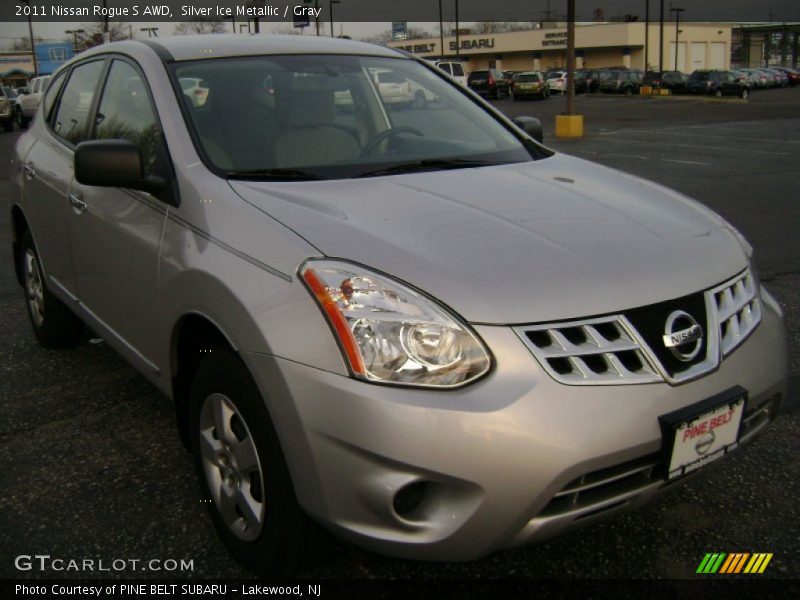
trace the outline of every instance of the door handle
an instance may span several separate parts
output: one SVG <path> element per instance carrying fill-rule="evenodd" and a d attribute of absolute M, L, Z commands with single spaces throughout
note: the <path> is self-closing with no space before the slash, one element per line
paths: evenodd
<path fill-rule="evenodd" d="M 69 200 L 70 204 L 77 212 L 82 213 L 86 211 L 88 207 L 87 203 L 82 200 L 74 194 L 70 193 L 69 196 Z"/>
<path fill-rule="evenodd" d="M 32 180 L 34 177 L 36 173 L 34 169 L 29 165 L 25 165 L 23 168 L 25 175 L 28 180 Z"/>

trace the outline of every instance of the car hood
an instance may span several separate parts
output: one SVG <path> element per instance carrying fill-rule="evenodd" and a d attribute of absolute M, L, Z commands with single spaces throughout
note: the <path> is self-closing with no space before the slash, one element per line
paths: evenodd
<path fill-rule="evenodd" d="M 738 273 L 748 265 L 745 251 L 731 228 L 711 211 L 672 190 L 584 160 L 560 154 L 538 161 L 509 165 L 348 180 L 312 182 L 230 182 L 239 196 L 295 231 L 327 256 L 355 261 L 408 282 L 445 303 L 470 322 L 509 324 L 540 322 L 598 315 L 672 299 L 708 288 Z"/>

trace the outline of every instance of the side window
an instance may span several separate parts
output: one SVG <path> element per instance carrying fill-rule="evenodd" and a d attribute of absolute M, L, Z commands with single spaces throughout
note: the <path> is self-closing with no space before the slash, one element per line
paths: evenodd
<path fill-rule="evenodd" d="M 453 76 L 459 77 L 463 77 L 464 76 L 464 72 L 463 68 L 461 64 L 455 64 L 451 67 L 453 67 Z"/>
<path fill-rule="evenodd" d="M 138 71 L 127 62 L 116 60 L 112 63 L 97 113 L 95 139 L 125 139 L 135 144 L 140 150 L 143 166 L 143 174 L 147 176 L 159 171 L 158 165 L 164 156 L 161 132 L 155 112 L 152 106 L 146 85 Z"/>
<path fill-rule="evenodd" d="M 46 121 L 49 119 L 52 109 L 61 87 L 65 81 L 67 70 L 57 76 L 52 85 L 48 87 L 48 90 L 44 98 L 43 116 Z"/>
<path fill-rule="evenodd" d="M 446 63 L 444 63 L 439 65 L 439 68 L 448 74 L 450 75 L 454 74 L 451 71 L 451 65 Z"/>
<path fill-rule="evenodd" d="M 87 124 L 89 113 L 96 90 L 98 81 L 106 61 L 98 60 L 74 68 L 62 95 L 53 126 L 54 133 L 68 142 L 75 145 L 87 138 Z"/>

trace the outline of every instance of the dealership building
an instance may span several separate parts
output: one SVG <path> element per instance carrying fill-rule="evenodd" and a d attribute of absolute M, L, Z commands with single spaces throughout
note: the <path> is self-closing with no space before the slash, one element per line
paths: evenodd
<path fill-rule="evenodd" d="M 37 61 L 35 66 L 32 52 L 28 51 L 0 53 L 0 83 L 16 87 L 24 87 L 35 74 L 42 75 L 49 75 L 65 62 L 74 56 L 72 44 L 56 42 L 57 43 L 36 43 L 36 50 Z"/>
<path fill-rule="evenodd" d="M 589 68 L 614 67 L 645 68 L 645 53 L 650 70 L 658 70 L 663 56 L 663 70 L 677 70 L 691 72 L 697 69 L 729 69 L 731 60 L 732 24 L 681 23 L 676 33 L 675 22 L 665 22 L 663 30 L 663 47 L 659 48 L 660 26 L 659 22 L 621 22 L 579 24 L 576 28 L 576 46 L 577 66 Z M 441 50 L 439 37 L 389 42 L 390 47 L 403 49 L 421 57 L 457 57 L 464 62 L 467 71 L 491 67 L 503 70 L 521 71 L 565 67 L 567 63 L 567 32 L 565 23 L 554 26 L 525 31 L 491 34 L 469 34 L 444 37 L 445 52 Z"/>

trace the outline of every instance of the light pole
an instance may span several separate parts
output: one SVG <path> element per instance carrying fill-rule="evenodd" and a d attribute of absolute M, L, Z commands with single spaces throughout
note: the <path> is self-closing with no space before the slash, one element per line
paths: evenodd
<path fill-rule="evenodd" d="M 439 14 L 440 38 L 440 52 L 441 58 L 443 61 L 445 57 L 444 50 L 444 46 L 443 23 L 442 0 L 438 0 Z"/>
<path fill-rule="evenodd" d="M 331 37 L 335 37 L 334 27 L 334 23 L 333 4 L 339 4 L 342 2 L 339 0 L 329 0 L 329 6 L 330 28 L 331 32 L 330 33 Z"/>
<path fill-rule="evenodd" d="M 86 31 L 83 29 L 78 29 L 74 30 L 65 30 L 65 33 L 73 35 L 73 49 L 76 54 L 78 53 L 78 35 L 83 33 Z"/>
<path fill-rule="evenodd" d="M 460 51 L 459 20 L 459 0 L 455 0 L 455 25 L 456 29 L 455 33 L 456 43 L 456 56 L 457 60 L 460 60 Z"/>
<path fill-rule="evenodd" d="M 648 71 L 649 57 L 649 0 L 645 0 L 645 29 L 644 52 L 644 69 L 646 75 Z"/>
<path fill-rule="evenodd" d="M 568 0 L 567 33 L 567 115 L 574 115 L 575 77 L 576 62 L 575 43 L 575 0 Z"/>
<path fill-rule="evenodd" d="M 33 59 L 34 73 L 34 77 L 37 77 L 39 73 L 38 68 L 38 59 L 36 54 L 35 43 L 32 25 L 32 21 L 30 12 L 27 17 L 28 23 L 29 35 L 32 55 Z M 27 5 L 30 5 L 30 0 L 21 0 L 19 1 Z"/>
<path fill-rule="evenodd" d="M 659 71 L 663 73 L 664 38 L 664 0 L 660 0 L 660 13 L 659 36 Z M 676 52 L 677 54 L 677 47 Z"/>
<path fill-rule="evenodd" d="M 679 53 L 678 51 L 679 45 L 678 45 L 680 29 L 679 30 L 680 18 L 680 13 L 686 10 L 682 8 L 675 8 L 671 7 L 670 11 L 675 13 L 676 30 L 675 47 L 675 71 L 678 71 L 678 57 Z"/>

